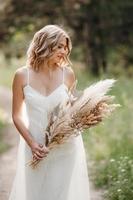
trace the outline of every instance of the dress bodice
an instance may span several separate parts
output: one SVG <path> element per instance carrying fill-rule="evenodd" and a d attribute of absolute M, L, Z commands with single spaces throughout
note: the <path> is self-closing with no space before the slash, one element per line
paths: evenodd
<path fill-rule="evenodd" d="M 64 83 L 64 77 L 62 84 L 59 85 L 52 93 L 47 96 L 45 96 L 31 86 L 29 82 L 29 70 L 27 67 L 27 72 L 28 74 L 27 79 L 27 83 L 25 87 L 23 89 L 25 101 L 27 118 L 28 120 L 29 127 L 28 127 L 32 135 L 34 135 L 34 137 L 39 138 L 39 141 L 42 140 L 42 135 L 44 134 L 44 129 L 47 127 L 48 121 L 48 114 L 59 104 L 64 102 L 68 97 L 68 89 L 66 85 Z M 43 134 L 39 134 L 38 131 L 36 132 L 37 129 L 41 133 L 43 133 Z M 38 136 L 41 135 L 41 138 Z M 64 69 L 63 72 L 64 74 Z"/>

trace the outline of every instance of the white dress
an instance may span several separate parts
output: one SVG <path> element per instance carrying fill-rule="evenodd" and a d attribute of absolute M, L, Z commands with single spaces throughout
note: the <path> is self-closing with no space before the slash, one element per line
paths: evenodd
<path fill-rule="evenodd" d="M 88 174 L 87 169 L 85 152 L 82 137 L 80 133 L 80 135 L 74 138 L 70 139 L 67 143 L 63 144 L 56 148 L 52 149 L 46 158 L 41 161 L 36 169 L 33 169 L 26 163 L 32 159 L 32 155 L 31 151 L 29 147 L 20 135 L 20 141 L 18 149 L 17 165 L 16 174 L 10 195 L 9 200 L 90 200 Z M 40 93 L 32 87 L 30 86 L 29 79 L 30 78 L 29 73 L 28 66 L 27 68 L 27 85 L 23 88 L 25 98 L 25 102 L 28 120 L 28 125 L 27 125 L 31 135 L 34 137 L 37 142 L 43 144 L 45 139 L 44 134 L 44 129 L 46 128 L 48 121 L 47 117 L 48 113 L 53 110 L 55 106 L 56 106 L 68 97 L 67 91 L 67 87 L 64 83 L 64 71 L 63 74 L 63 81 L 61 85 L 57 88 L 49 95 L 45 96 Z"/>

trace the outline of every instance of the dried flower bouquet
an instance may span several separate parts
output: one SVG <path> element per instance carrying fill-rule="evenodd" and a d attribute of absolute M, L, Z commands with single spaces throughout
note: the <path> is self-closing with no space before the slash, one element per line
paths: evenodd
<path fill-rule="evenodd" d="M 114 98 L 113 96 L 106 95 L 106 93 L 110 90 L 113 85 L 115 81 L 115 80 L 111 79 L 107 79 L 98 82 L 85 89 L 85 90 L 77 94 L 75 90 L 77 82 L 75 82 L 75 83 L 68 93 L 68 97 L 69 97 L 66 101 L 59 105 L 54 109 L 52 113 L 49 114 L 49 122 L 47 127 L 44 133 L 46 137 L 46 141 L 45 145 L 50 149 L 56 147 L 60 144 L 62 144 L 72 137 L 76 136 L 81 133 L 82 133 L 84 129 L 87 129 L 100 123 L 105 118 L 110 115 L 113 110 L 120 105 L 116 104 L 112 103 L 112 102 Z M 35 168 L 40 161 L 38 160 L 32 160 L 29 165 Z"/>

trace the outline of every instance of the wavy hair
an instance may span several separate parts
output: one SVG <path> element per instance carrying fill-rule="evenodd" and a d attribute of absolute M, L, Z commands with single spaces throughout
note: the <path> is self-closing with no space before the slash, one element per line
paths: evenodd
<path fill-rule="evenodd" d="M 68 49 L 66 57 L 64 57 L 63 62 L 63 63 L 72 65 L 69 59 L 70 51 L 71 53 L 72 45 L 71 40 L 69 36 L 62 28 L 57 25 L 47 25 L 41 29 L 37 32 L 35 34 L 31 42 L 27 51 L 28 60 L 27 61 L 28 65 L 32 67 L 34 70 L 38 71 L 40 66 L 41 66 L 45 63 L 43 62 L 47 62 L 49 59 L 54 53 L 53 48 L 54 50 L 57 46 L 59 41 L 62 36 L 65 36 L 67 43 L 67 47 Z"/>

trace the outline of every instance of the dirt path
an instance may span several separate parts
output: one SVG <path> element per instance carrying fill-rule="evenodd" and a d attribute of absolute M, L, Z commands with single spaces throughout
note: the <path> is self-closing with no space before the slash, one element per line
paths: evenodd
<path fill-rule="evenodd" d="M 16 166 L 16 160 L 17 150 L 18 140 L 19 136 L 11 120 L 11 92 L 7 88 L 1 87 L 0 88 L 0 107 L 5 111 L 7 120 L 8 120 L 9 124 L 4 130 L 4 138 L 5 142 L 9 144 L 12 147 L 0 156 L 0 200 L 8 200 L 9 193 L 12 185 L 13 179 L 15 174 Z M 101 196 L 102 194 L 101 190 L 95 190 L 93 185 L 94 184 L 90 183 L 90 190 L 91 200 L 102 200 Z"/>
<path fill-rule="evenodd" d="M 16 157 L 17 151 L 18 135 L 16 130 L 12 123 L 11 118 L 11 91 L 6 88 L 2 87 L 1 89 L 0 87 L 0 108 L 5 111 L 6 117 L 5 115 L 7 122 L 8 120 L 8 125 L 4 130 L 4 141 L 11 147 L 6 152 L 1 155 L 0 156 L 0 200 L 7 200 L 9 195 L 10 189 L 12 184 L 13 178 L 15 174 L 16 164 Z"/>

